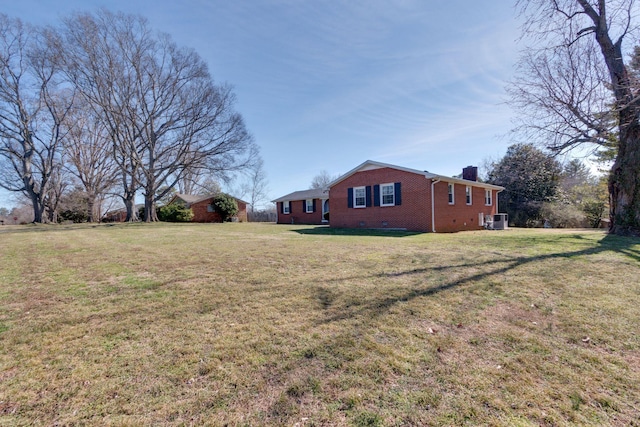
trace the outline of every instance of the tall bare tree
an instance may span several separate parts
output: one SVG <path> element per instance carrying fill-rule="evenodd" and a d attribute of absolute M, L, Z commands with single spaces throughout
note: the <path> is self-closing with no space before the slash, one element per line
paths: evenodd
<path fill-rule="evenodd" d="M 102 204 L 107 194 L 117 184 L 118 168 L 112 155 L 112 146 L 107 129 L 104 123 L 92 110 L 87 104 L 86 99 L 77 102 L 75 107 L 72 111 L 68 125 L 69 129 L 63 141 L 63 156 L 67 170 L 74 176 L 81 186 L 85 199 L 88 222 L 100 221 Z"/>
<path fill-rule="evenodd" d="M 262 159 L 258 159 L 252 166 L 248 168 L 246 172 L 247 180 L 241 185 L 241 192 L 247 195 L 251 208 L 251 213 L 255 212 L 256 207 L 267 199 L 268 187 L 268 183 L 266 171 L 264 169 L 264 162 Z"/>
<path fill-rule="evenodd" d="M 46 190 L 44 200 L 45 211 L 44 212 L 46 216 L 45 221 L 53 223 L 57 223 L 59 219 L 59 208 L 63 195 L 67 190 L 70 183 L 68 175 L 63 167 L 63 162 L 57 162 L 53 165 Z"/>
<path fill-rule="evenodd" d="M 236 158 L 246 153 L 251 140 L 246 130 L 241 116 L 233 110 L 234 96 L 229 87 L 214 85 L 205 64 L 195 52 L 178 48 L 166 37 L 162 37 L 145 66 L 140 66 L 139 73 L 147 81 L 139 81 L 137 95 L 140 102 L 139 121 L 145 154 L 143 160 L 145 207 L 145 221 L 156 221 L 155 201 L 165 195 L 157 193 L 159 186 L 165 184 L 172 188 L 185 171 L 189 171 L 191 165 L 198 165 L 209 159 L 225 158 L 230 161 L 228 167 L 237 167 Z"/>
<path fill-rule="evenodd" d="M 136 83 L 139 77 L 134 64 L 144 60 L 145 53 L 153 42 L 153 38 L 144 19 L 122 14 L 115 14 L 102 10 L 95 15 L 87 14 L 77 14 L 65 20 L 59 36 L 51 41 L 58 49 L 65 73 L 70 82 L 78 89 L 95 115 L 101 119 L 111 142 L 112 156 L 119 169 L 118 177 L 121 187 L 120 195 L 127 211 L 127 221 L 137 221 L 137 211 L 135 207 L 135 196 L 141 185 L 141 173 L 143 150 L 143 143 L 137 118 L 137 106 L 140 101 L 136 96 Z"/>
<path fill-rule="evenodd" d="M 65 22 L 65 43 L 60 43 L 61 48 L 71 51 L 66 60 L 68 74 L 105 119 L 114 143 L 114 152 L 124 177 L 125 201 L 129 211 L 138 186 L 143 190 L 145 201 L 145 221 L 156 221 L 155 202 L 163 198 L 186 173 L 197 167 L 232 169 L 240 167 L 245 162 L 252 143 L 241 116 L 234 109 L 234 96 L 230 87 L 214 84 L 206 65 L 197 53 L 192 50 L 178 47 L 166 34 L 153 35 L 145 18 L 113 13 L 103 10 L 94 15 L 87 14 L 77 15 Z"/>
<path fill-rule="evenodd" d="M 323 189 L 327 188 L 330 183 L 338 178 L 338 175 L 334 176 L 330 175 L 328 171 L 322 170 L 319 174 L 313 177 L 311 184 L 311 189 Z"/>
<path fill-rule="evenodd" d="M 38 223 L 46 221 L 45 210 L 56 204 L 51 197 L 57 193 L 50 187 L 60 163 L 59 147 L 63 136 L 61 130 L 73 101 L 73 92 L 68 88 L 63 87 L 57 66 L 56 52 L 50 49 L 44 41 L 47 32 L 24 25 L 20 20 L 0 15 L 0 186 L 10 191 L 21 192 L 29 199 L 33 207 L 34 221 Z"/>
<path fill-rule="evenodd" d="M 524 32 L 533 42 L 519 63 L 519 75 L 510 89 L 513 105 L 520 110 L 522 121 L 519 128 L 529 140 L 536 140 L 554 152 L 558 153 L 579 147 L 596 147 L 610 148 L 613 141 L 617 146 L 617 152 L 609 178 L 611 232 L 621 234 L 640 234 L 640 91 L 629 70 L 629 55 L 624 46 L 624 42 L 636 42 L 639 31 L 637 3 L 633 0 L 519 0 L 519 4 L 526 21 Z"/>

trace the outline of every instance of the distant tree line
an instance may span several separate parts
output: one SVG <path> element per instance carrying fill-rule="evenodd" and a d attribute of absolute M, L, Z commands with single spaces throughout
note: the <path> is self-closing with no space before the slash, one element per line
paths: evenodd
<path fill-rule="evenodd" d="M 234 108 L 234 94 L 228 85 L 214 83 L 206 64 L 195 51 L 176 45 L 167 34 L 153 32 L 145 18 L 102 10 L 94 14 L 78 13 L 66 18 L 56 27 L 35 27 L 0 14 L 0 187 L 24 195 L 32 206 L 34 222 L 56 221 L 60 219 L 99 221 L 102 204 L 110 195 L 120 198 L 126 208 L 128 221 L 137 220 L 136 197 L 140 192 L 144 198 L 144 221 L 157 221 L 156 204 L 176 189 L 187 194 L 213 177 L 226 177 L 238 171 L 262 170 L 258 149 L 246 128 L 242 117 Z"/>

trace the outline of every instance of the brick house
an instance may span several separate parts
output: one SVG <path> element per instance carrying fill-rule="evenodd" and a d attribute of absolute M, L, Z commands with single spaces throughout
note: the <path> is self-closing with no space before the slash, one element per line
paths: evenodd
<path fill-rule="evenodd" d="M 477 167 L 468 167 L 463 170 L 463 178 L 456 178 L 368 160 L 329 184 L 329 195 L 321 200 L 328 200 L 327 209 L 331 206 L 329 226 L 341 228 L 397 229 L 426 232 L 451 232 L 483 229 L 486 223 L 492 220 L 497 211 L 497 197 L 503 187 L 477 182 Z M 303 204 L 301 199 L 314 200 L 311 193 L 296 192 L 276 200 L 278 204 L 278 223 L 295 223 L 312 224 L 312 222 L 296 222 L 295 218 L 301 218 Z M 309 201 L 304 203 L 307 210 Z M 287 201 L 289 209 L 287 214 Z"/>
<path fill-rule="evenodd" d="M 194 214 L 192 222 L 209 223 L 219 223 L 223 221 L 219 214 L 215 212 L 212 206 L 213 199 L 217 196 L 215 194 L 205 195 L 189 195 L 176 193 L 168 204 L 180 204 L 192 210 Z M 232 196 L 235 199 L 238 206 L 238 212 L 233 220 L 240 222 L 247 222 L 247 207 L 248 203 Z"/>
<path fill-rule="evenodd" d="M 387 228 L 429 232 L 451 232 L 483 229 L 487 220 L 497 213 L 497 196 L 503 187 L 477 182 L 477 167 L 468 167 L 463 170 L 463 178 L 455 178 L 373 161 L 367 161 L 330 183 L 331 226 L 350 228 Z"/>
<path fill-rule="evenodd" d="M 319 225 L 328 223 L 329 201 L 329 192 L 325 189 L 309 189 L 311 190 L 296 191 L 272 201 L 277 204 L 277 217 L 276 222 L 280 224 L 300 224 Z"/>
<path fill-rule="evenodd" d="M 126 222 L 127 212 L 126 208 L 123 207 L 113 210 L 107 212 L 102 216 L 101 221 L 106 222 Z M 135 209 L 138 213 L 144 208 L 144 204 L 136 204 Z"/>

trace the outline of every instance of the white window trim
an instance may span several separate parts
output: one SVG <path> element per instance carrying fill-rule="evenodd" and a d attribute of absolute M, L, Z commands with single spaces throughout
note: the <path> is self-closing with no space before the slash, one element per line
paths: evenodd
<path fill-rule="evenodd" d="M 493 203 L 492 190 L 488 189 L 489 190 L 485 190 L 485 205 L 488 206 L 492 206 Z"/>
<path fill-rule="evenodd" d="M 451 195 L 451 201 L 448 202 L 450 206 L 455 204 L 455 184 L 453 183 L 448 183 L 448 201 L 449 199 L 449 195 Z M 449 189 L 451 190 L 449 193 Z"/>
<path fill-rule="evenodd" d="M 394 206 L 395 206 L 395 184 L 393 183 L 386 183 L 384 184 L 380 184 L 379 189 L 380 187 L 380 198 L 379 202 L 381 207 Z M 392 191 L 391 195 L 393 196 L 393 199 L 391 203 L 384 203 L 383 200 L 384 200 L 383 187 L 391 187 Z"/>
<path fill-rule="evenodd" d="M 283 214 L 290 214 L 290 201 L 284 201 L 283 204 Z"/>
<path fill-rule="evenodd" d="M 313 199 L 306 199 L 305 202 L 305 212 L 308 213 L 313 213 Z"/>
<path fill-rule="evenodd" d="M 354 208 L 366 208 L 366 189 L 365 185 L 360 187 L 354 187 L 353 190 L 353 204 Z M 363 200 L 364 200 L 364 204 L 360 205 L 357 204 L 357 192 L 358 190 L 362 190 L 364 195 Z"/>
<path fill-rule="evenodd" d="M 472 205 L 473 204 L 472 195 L 473 191 L 473 187 L 471 186 L 466 186 L 465 193 L 466 204 L 468 205 Z"/>

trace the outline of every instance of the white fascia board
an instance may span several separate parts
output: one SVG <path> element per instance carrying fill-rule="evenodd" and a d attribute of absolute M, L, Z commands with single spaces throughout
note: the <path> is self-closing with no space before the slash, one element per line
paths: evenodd
<path fill-rule="evenodd" d="M 446 182 L 464 185 L 480 187 L 488 189 L 496 190 L 500 191 L 504 190 L 504 187 L 486 183 L 475 181 L 467 180 L 459 178 L 450 177 L 438 175 L 433 178 Z"/>

